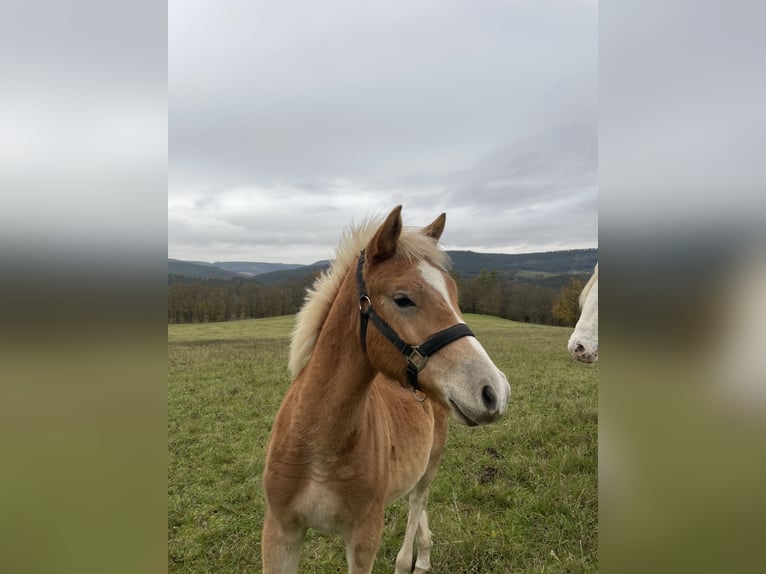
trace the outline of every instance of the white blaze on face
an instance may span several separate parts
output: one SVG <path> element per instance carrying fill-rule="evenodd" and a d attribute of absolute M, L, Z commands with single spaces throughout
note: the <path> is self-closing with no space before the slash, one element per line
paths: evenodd
<path fill-rule="evenodd" d="M 437 383 L 451 407 L 459 409 L 460 415 L 456 415 L 457 420 L 465 424 L 466 417 L 474 423 L 482 424 L 494 421 L 505 412 L 510 396 L 510 386 L 505 376 L 495 365 L 485 350 L 475 337 L 469 336 L 461 338 L 435 354 L 431 360 L 432 369 L 441 369 L 442 373 L 437 376 Z M 423 278 L 443 299 L 453 315 L 454 324 L 463 323 L 457 308 L 452 304 L 443 271 L 422 260 L 418 267 Z M 491 410 L 487 405 L 486 396 L 493 396 Z M 452 346 L 452 353 L 447 351 Z"/>
<path fill-rule="evenodd" d="M 444 300 L 454 315 L 455 322 L 462 322 L 457 311 L 452 305 L 443 272 L 438 269 L 434 266 L 425 261 L 421 261 L 418 266 L 420 272 L 424 279 L 431 287 L 435 289 Z"/>

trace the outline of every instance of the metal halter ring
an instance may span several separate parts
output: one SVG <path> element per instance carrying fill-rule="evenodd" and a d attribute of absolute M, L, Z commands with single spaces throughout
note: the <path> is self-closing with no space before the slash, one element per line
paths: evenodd
<path fill-rule="evenodd" d="M 359 310 L 364 313 L 366 312 L 371 308 L 372 304 L 370 299 L 368 295 L 364 295 L 360 297 L 359 304 Z M 363 308 L 363 302 L 365 302 L 366 300 L 366 307 Z"/>

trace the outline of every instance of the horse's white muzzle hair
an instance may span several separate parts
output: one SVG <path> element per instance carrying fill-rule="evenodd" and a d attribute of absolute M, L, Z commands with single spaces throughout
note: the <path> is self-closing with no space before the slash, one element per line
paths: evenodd
<path fill-rule="evenodd" d="M 507 378 L 494 364 L 476 339 L 472 337 L 467 337 L 457 344 L 470 345 L 471 355 L 450 368 L 442 378 L 442 391 L 455 419 L 465 425 L 474 426 L 492 423 L 500 418 L 507 411 L 511 390 Z"/>
<path fill-rule="evenodd" d="M 575 332 L 570 338 L 568 342 L 568 350 L 573 358 L 580 362 L 587 363 L 595 363 L 598 359 L 598 339 L 592 340 L 586 337 L 582 337 L 579 333 Z"/>
<path fill-rule="evenodd" d="M 450 398 L 449 403 L 455 419 L 469 426 L 488 424 L 498 420 L 506 411 L 510 395 L 510 386 L 505 376 L 500 372 L 501 377 L 496 377 L 492 379 L 484 378 L 478 379 L 474 385 L 475 393 L 471 400 L 458 400 L 466 397 Z"/>

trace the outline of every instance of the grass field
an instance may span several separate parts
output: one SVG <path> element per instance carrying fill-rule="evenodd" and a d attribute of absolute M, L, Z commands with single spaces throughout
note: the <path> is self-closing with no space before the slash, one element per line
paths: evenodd
<path fill-rule="evenodd" d="M 487 316 L 468 315 L 464 317 L 500 369 L 507 373 L 512 389 L 511 402 L 504 418 L 492 425 L 470 429 L 451 422 L 445 455 L 431 489 L 428 511 L 435 544 L 432 553 L 433 573 L 597 572 L 597 368 L 574 363 L 565 350 L 570 329 L 518 323 Z M 272 421 L 291 378 L 287 370 L 288 340 L 294 316 L 224 323 L 169 325 L 168 449 L 169 453 L 168 504 L 168 567 L 171 572 L 260 572 L 260 538 L 264 508 L 261 480 L 265 446 Z M 344 547 L 340 539 L 309 531 L 298 571 L 320 573 L 346 572 Z M 384 537 L 372 572 L 391 573 L 406 524 L 406 503 L 401 500 L 386 510 Z"/>

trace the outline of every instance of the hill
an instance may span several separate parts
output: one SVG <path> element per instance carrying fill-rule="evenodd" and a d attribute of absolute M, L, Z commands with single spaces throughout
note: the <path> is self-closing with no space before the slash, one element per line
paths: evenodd
<path fill-rule="evenodd" d="M 258 276 L 258 281 L 266 285 L 274 285 L 285 282 L 302 281 L 306 280 L 318 274 L 325 269 L 329 268 L 330 262 L 325 260 L 308 265 L 285 270 L 280 270 L 262 274 Z"/>
<path fill-rule="evenodd" d="M 211 264 L 219 268 L 245 276 L 256 276 L 277 271 L 287 270 L 304 267 L 303 265 L 297 264 L 271 263 L 263 262 L 221 261 Z"/>
<path fill-rule="evenodd" d="M 227 279 L 238 276 L 237 273 L 203 262 L 194 262 L 171 259 L 168 259 L 168 275 L 197 278 L 200 279 Z"/>
<path fill-rule="evenodd" d="M 497 271 L 498 277 L 537 284 L 558 290 L 572 275 L 586 276 L 591 274 L 598 258 L 598 249 L 578 249 L 524 254 L 503 254 L 481 253 L 470 251 L 447 251 L 452 260 L 453 271 L 463 278 L 477 277 L 483 271 Z M 168 259 L 168 274 L 201 278 L 257 277 L 259 282 L 268 285 L 275 285 L 283 282 L 304 281 L 329 267 L 329 261 L 321 261 L 308 265 L 250 262 L 217 262 L 213 264 L 195 263 Z"/>
<path fill-rule="evenodd" d="M 168 258 L 168 275 L 181 276 L 203 279 L 222 279 L 236 277 L 253 277 L 268 273 L 307 267 L 299 264 L 293 264 L 258 262 L 228 261 L 219 261 L 212 263 L 200 261 L 186 261 Z"/>
<path fill-rule="evenodd" d="M 521 280 L 539 280 L 551 275 L 585 273 L 591 274 L 598 258 L 598 249 L 579 249 L 573 250 L 543 252 L 523 254 L 498 254 L 478 253 L 471 251 L 447 251 L 451 258 L 454 271 L 462 277 L 469 277 L 478 276 L 482 270 L 496 270 L 500 276 L 512 277 Z"/>

